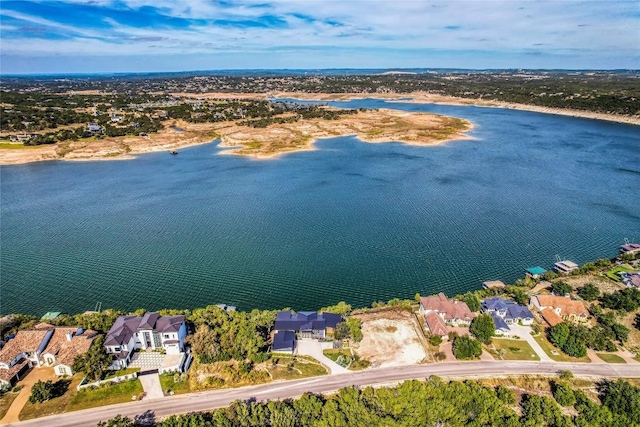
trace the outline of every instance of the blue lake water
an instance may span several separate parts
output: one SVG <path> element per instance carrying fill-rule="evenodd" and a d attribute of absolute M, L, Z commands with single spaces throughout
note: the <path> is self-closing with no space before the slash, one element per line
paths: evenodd
<path fill-rule="evenodd" d="M 73 162 L 56 161 L 1 167 L 0 311 L 40 314 L 50 310 L 74 312 L 92 309 L 99 300 L 103 306 L 126 309 L 191 308 L 222 302 L 240 307 L 312 309 L 343 300 L 360 307 L 373 301 L 443 291 L 451 295 L 480 287 L 481 281 L 495 279 L 511 282 L 522 276 L 525 267 L 553 265 L 555 254 L 579 262 L 614 255 L 624 238 L 640 241 L 640 153 L 639 128 L 635 126 L 519 111 L 473 107 L 393 103 L 373 100 L 333 103 L 350 107 L 380 107 L 432 112 L 470 119 L 476 124 L 470 139 L 433 147 L 406 146 L 398 143 L 370 144 L 348 137 L 320 140 L 317 149 L 262 161 L 220 154 L 216 143 L 181 150 L 177 157 L 164 152 L 144 155 L 129 161 Z"/>

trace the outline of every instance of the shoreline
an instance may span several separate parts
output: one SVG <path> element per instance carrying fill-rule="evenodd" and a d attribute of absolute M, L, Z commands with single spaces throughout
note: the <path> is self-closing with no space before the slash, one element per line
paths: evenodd
<path fill-rule="evenodd" d="M 213 142 L 220 138 L 219 148 L 229 148 L 218 153 L 222 155 L 235 155 L 258 159 L 273 159 L 285 154 L 316 150 L 314 144 L 319 139 L 356 135 L 363 143 L 384 143 L 397 142 L 417 146 L 434 146 L 457 140 L 473 139 L 465 133 L 474 129 L 474 124 L 464 119 L 437 114 L 418 112 L 406 112 L 393 109 L 380 109 L 359 112 L 342 116 L 336 120 L 308 119 L 286 124 L 273 124 L 262 129 L 239 125 L 235 122 L 195 123 L 180 121 L 173 123 L 184 131 L 178 133 L 170 128 L 165 128 L 158 133 L 145 137 L 118 137 L 89 141 L 71 141 L 55 144 L 32 147 L 0 148 L 0 165 L 12 165 L 51 160 L 84 161 L 129 160 L 140 154 L 180 149 Z"/>
<path fill-rule="evenodd" d="M 287 98 L 303 101 L 343 101 L 367 99 L 383 100 L 392 103 L 408 103 L 471 106 L 490 108 L 498 108 L 548 114 L 633 125 L 640 126 L 640 117 L 609 114 L 577 110 L 536 106 L 524 104 L 436 95 L 427 92 L 393 93 L 382 94 L 374 93 L 312 93 L 290 92 L 246 93 L 233 93 L 214 92 L 201 94 L 178 93 L 174 94 L 187 97 L 252 99 Z M 151 137 L 147 144 L 131 145 L 125 153 L 113 147 L 90 153 L 82 153 L 82 146 L 74 156 L 66 157 L 58 153 L 59 144 L 45 145 L 25 148 L 0 148 L 0 165 L 5 166 L 53 160 L 74 161 L 134 160 L 138 155 L 175 149 L 180 149 L 213 142 L 218 138 L 199 135 L 190 135 L 185 142 L 176 140 L 177 135 L 172 135 L 166 140 L 162 140 L 170 133 L 170 129 L 165 129 L 153 137 L 161 140 L 155 143 Z M 236 148 L 236 150 L 226 150 L 218 154 L 225 155 L 238 155 L 260 159 L 271 159 L 287 153 L 315 150 L 314 143 L 319 139 L 354 135 L 363 142 L 370 143 L 400 142 L 409 145 L 439 145 L 454 140 L 473 139 L 463 133 L 473 130 L 474 125 L 468 121 L 469 127 L 455 137 L 440 141 L 433 141 L 429 144 L 417 143 L 399 138 L 372 138 L 356 131 L 348 133 L 328 134 L 310 136 L 311 140 L 293 149 L 270 153 L 237 153 L 244 148 L 238 143 L 229 143 L 225 141 L 224 135 L 220 135 L 222 148 Z M 222 123 L 210 123 L 208 129 L 216 130 L 237 126 L 233 123 Z M 127 142 L 127 140 L 110 138 L 102 141 L 116 145 Z"/>

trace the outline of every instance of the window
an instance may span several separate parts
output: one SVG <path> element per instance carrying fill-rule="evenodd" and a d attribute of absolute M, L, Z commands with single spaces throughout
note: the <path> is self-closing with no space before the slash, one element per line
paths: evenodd
<path fill-rule="evenodd" d="M 59 368 L 59 372 L 64 375 L 68 374 L 68 371 L 66 367 L 64 366 L 60 366 Z"/>
<path fill-rule="evenodd" d="M 115 352 L 120 352 L 120 347 L 114 347 L 113 350 Z"/>
<path fill-rule="evenodd" d="M 171 338 L 170 334 L 164 334 L 164 338 L 167 339 Z"/>

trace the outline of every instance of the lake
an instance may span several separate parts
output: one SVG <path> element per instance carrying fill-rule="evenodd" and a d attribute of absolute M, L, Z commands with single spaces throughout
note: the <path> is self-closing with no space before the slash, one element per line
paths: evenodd
<path fill-rule="evenodd" d="M 101 306 L 125 309 L 193 308 L 222 302 L 244 309 L 275 308 L 314 309 L 343 300 L 356 306 L 368 306 L 374 301 L 443 291 L 450 296 L 480 287 L 484 280 L 516 281 L 528 266 L 552 267 L 556 254 L 579 263 L 615 255 L 625 238 L 640 241 L 640 140 L 637 126 L 503 109 L 360 100 L 330 104 L 349 107 L 394 108 L 410 111 L 425 111 L 465 118 L 475 123 L 470 139 L 432 147 L 407 146 L 399 143 L 369 144 L 350 136 L 317 141 L 318 150 L 290 154 L 268 161 L 219 154 L 217 143 L 182 149 L 176 157 L 165 152 L 141 155 L 136 160 L 83 162 L 54 161 L 1 167 L 0 311 L 41 315 L 48 311 L 80 312 Z"/>

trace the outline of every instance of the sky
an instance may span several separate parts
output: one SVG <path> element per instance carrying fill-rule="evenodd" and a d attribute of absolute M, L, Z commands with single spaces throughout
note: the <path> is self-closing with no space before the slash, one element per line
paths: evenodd
<path fill-rule="evenodd" d="M 503 0 L 457 0 L 439 1 L 417 0 L 254 0 L 232 1 L 198 0 L 70 0 L 66 1 L 0 0 L 0 72 L 4 74 L 145 72 L 232 69 L 421 68 L 457 68 L 640 69 L 640 1 L 636 0 Z"/>

